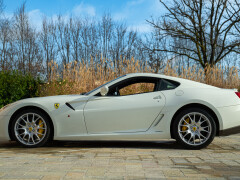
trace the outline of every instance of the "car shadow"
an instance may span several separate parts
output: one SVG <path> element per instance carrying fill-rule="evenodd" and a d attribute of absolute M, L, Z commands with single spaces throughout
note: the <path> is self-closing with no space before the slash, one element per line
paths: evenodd
<path fill-rule="evenodd" d="M 72 142 L 59 141 L 55 141 L 46 145 L 49 147 L 73 147 L 92 148 L 129 148 L 152 149 L 173 149 L 180 148 L 180 146 L 174 140 L 172 141 L 153 141 L 155 142 L 149 141 L 80 141 L 76 142 L 72 141 Z"/>
<path fill-rule="evenodd" d="M 100 148 L 120 148 L 141 149 L 183 149 L 180 145 L 173 140 L 169 141 L 54 141 L 49 143 L 43 147 L 39 147 L 42 149 L 46 149 L 44 148 L 51 149 L 60 149 L 58 150 L 65 148 Z M 8 150 L 18 148 L 18 149 L 25 148 L 17 143 L 12 141 L 8 141 L 10 142 L 0 142 L 0 150 L 3 149 L 7 148 Z M 26 148 L 29 149 L 33 149 L 31 148 Z M 37 148 L 32 148 L 35 149 Z"/>

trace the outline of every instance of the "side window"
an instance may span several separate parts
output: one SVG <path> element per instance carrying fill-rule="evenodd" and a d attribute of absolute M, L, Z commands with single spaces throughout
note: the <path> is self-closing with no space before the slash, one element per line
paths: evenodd
<path fill-rule="evenodd" d="M 153 92 L 157 90 L 158 90 L 160 80 L 159 78 L 149 77 L 134 77 L 122 81 L 116 84 L 109 87 L 109 91 L 107 95 L 110 96 L 122 96 L 138 94 Z"/>
<path fill-rule="evenodd" d="M 119 94 L 120 96 L 129 95 L 138 94 L 152 92 L 154 91 L 155 83 L 148 83 L 144 82 L 142 83 L 137 83 L 131 84 L 120 89 L 119 90 Z"/>
<path fill-rule="evenodd" d="M 180 83 L 170 80 L 162 79 L 161 82 L 160 86 L 160 90 L 169 90 L 177 88 L 180 84 Z"/>

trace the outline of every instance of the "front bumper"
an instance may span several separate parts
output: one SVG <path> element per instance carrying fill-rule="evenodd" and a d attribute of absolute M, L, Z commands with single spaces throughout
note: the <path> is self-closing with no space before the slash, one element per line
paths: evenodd
<path fill-rule="evenodd" d="M 10 118 L 10 116 L 0 116 L 0 140 L 10 140 L 10 139 L 8 131 L 8 126 Z"/>

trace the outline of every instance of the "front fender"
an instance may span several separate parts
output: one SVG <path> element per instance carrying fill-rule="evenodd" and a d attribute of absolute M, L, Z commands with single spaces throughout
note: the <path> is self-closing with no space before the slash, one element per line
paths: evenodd
<path fill-rule="evenodd" d="M 51 109 L 46 108 L 46 107 L 41 104 L 32 102 L 17 101 L 17 102 L 11 104 L 0 112 L 0 116 L 8 117 L 7 121 L 6 122 L 9 127 L 9 125 L 10 121 L 13 116 L 18 110 L 23 109 L 32 108 L 30 107 L 38 108 L 42 110 L 46 113 L 48 114 L 52 121 L 54 129 L 54 136 L 56 132 L 57 134 L 56 123 L 54 117 L 52 116 Z"/>

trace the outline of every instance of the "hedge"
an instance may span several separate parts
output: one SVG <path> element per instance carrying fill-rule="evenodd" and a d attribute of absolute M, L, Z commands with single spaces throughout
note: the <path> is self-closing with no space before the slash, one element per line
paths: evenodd
<path fill-rule="evenodd" d="M 18 71 L 0 71 L 0 108 L 8 104 L 16 101 L 22 99 L 27 98 L 34 97 L 38 96 L 38 87 L 40 82 L 39 79 L 35 79 L 32 75 L 29 74 L 25 75 Z"/>

